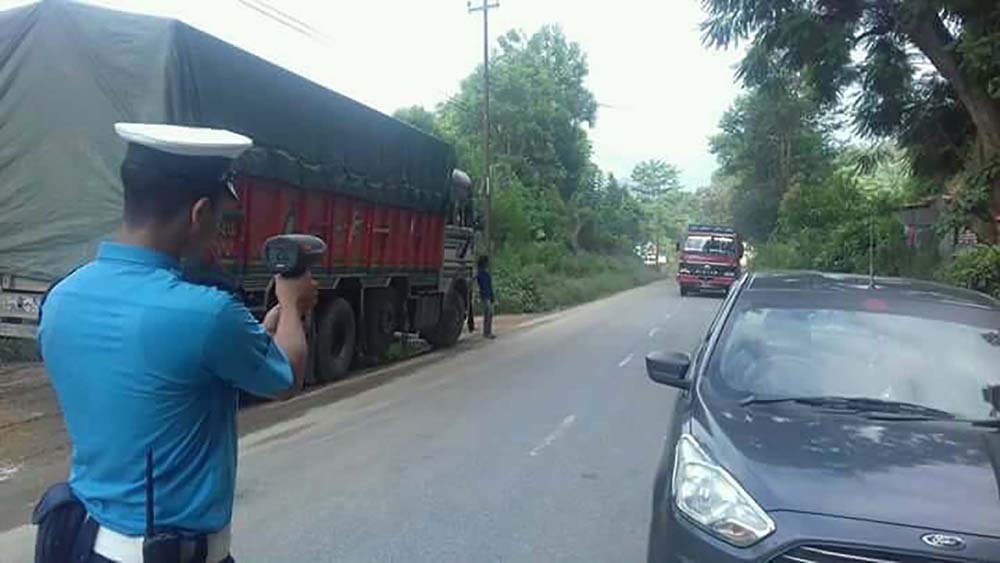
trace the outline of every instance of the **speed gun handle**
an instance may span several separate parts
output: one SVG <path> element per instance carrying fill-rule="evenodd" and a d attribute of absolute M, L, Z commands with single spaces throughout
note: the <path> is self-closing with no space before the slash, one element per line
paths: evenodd
<path fill-rule="evenodd" d="M 312 235 L 300 234 L 284 234 L 271 237 L 265 241 L 264 248 L 265 260 L 269 271 L 273 274 L 292 278 L 300 276 L 322 259 L 326 252 L 326 243 L 320 238 Z"/>

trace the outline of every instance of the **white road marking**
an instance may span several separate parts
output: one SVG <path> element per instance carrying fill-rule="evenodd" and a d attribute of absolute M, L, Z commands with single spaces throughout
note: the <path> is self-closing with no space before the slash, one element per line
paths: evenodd
<path fill-rule="evenodd" d="M 625 357 L 621 362 L 619 362 L 618 366 L 623 368 L 624 367 L 633 359 L 634 355 L 630 353 L 630 354 Z"/>
<path fill-rule="evenodd" d="M 666 313 L 665 316 L 665 320 L 670 320 L 672 316 L 672 313 Z"/>
<path fill-rule="evenodd" d="M 0 462 L 0 482 L 6 481 L 13 477 L 20 469 L 20 465 L 13 465 Z"/>
<path fill-rule="evenodd" d="M 661 329 L 660 327 L 655 327 L 649 330 L 649 337 L 651 338 L 655 336 Z"/>
<path fill-rule="evenodd" d="M 533 457 L 539 455 L 542 451 L 553 443 L 565 433 L 572 425 L 576 421 L 576 416 L 572 414 L 564 418 L 557 428 L 551 433 L 540 443 L 533 449 L 528 454 Z"/>

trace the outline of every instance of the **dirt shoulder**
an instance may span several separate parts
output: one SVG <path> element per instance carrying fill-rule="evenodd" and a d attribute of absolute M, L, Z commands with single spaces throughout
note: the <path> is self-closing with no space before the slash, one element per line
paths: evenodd
<path fill-rule="evenodd" d="M 31 363 L 0 367 L 0 508 L 0 532 L 27 523 L 33 505 L 48 484 L 67 478 L 69 443 L 58 402 L 41 364 Z M 242 409 L 239 416 L 240 435 L 244 435 L 297 416 L 312 408 L 358 394 L 408 374 L 422 367 L 486 343 L 478 333 L 465 336 L 455 347 L 449 350 L 423 353 L 409 359 L 352 374 L 349 378 L 329 385 L 312 387 L 290 401 L 282 403 L 262 403 Z M 500 335 L 544 323 L 553 316 L 524 315 L 499 316 L 495 321 L 495 331 Z M 477 319 L 477 330 L 481 330 L 481 319 Z"/>

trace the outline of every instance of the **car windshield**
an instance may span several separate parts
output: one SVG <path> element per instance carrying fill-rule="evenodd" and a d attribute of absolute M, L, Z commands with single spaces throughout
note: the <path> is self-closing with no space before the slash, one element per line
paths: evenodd
<path fill-rule="evenodd" d="M 751 308 L 734 313 L 709 368 L 713 385 L 733 395 L 773 398 L 794 397 L 845 397 L 909 403 L 941 410 L 962 418 L 985 419 L 991 415 L 991 406 L 983 400 L 983 388 L 1000 383 L 1000 334 L 995 327 L 966 324 L 953 319 L 944 320 L 855 310 Z"/>
<path fill-rule="evenodd" d="M 707 235 L 691 235 L 686 238 L 684 245 L 684 252 L 693 252 L 713 254 L 735 254 L 736 250 L 735 245 L 735 240 L 731 237 L 722 237 Z"/>

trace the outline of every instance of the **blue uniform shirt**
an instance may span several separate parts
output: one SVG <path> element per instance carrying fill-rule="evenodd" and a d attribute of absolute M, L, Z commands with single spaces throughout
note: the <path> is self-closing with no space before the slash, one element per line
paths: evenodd
<path fill-rule="evenodd" d="M 487 270 L 480 268 L 477 272 L 477 281 L 480 291 L 481 298 L 483 302 L 491 302 L 495 299 L 494 295 L 491 275 Z"/>
<path fill-rule="evenodd" d="M 144 483 L 145 453 L 152 448 L 154 458 L 155 525 L 202 532 L 219 531 L 231 521 L 237 462 L 236 412 L 239 388 L 260 395 L 274 395 L 289 388 L 294 378 L 287 358 L 242 304 L 225 292 L 183 281 L 179 265 L 171 257 L 140 247 L 105 242 L 95 259 L 55 286 L 44 305 L 39 335 L 40 348 L 63 412 L 72 445 L 70 486 L 99 524 L 134 537 L 144 532 Z"/>

